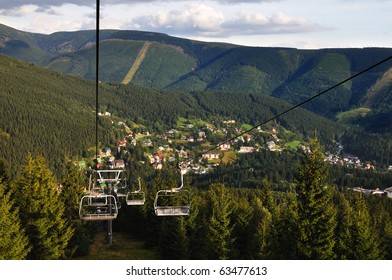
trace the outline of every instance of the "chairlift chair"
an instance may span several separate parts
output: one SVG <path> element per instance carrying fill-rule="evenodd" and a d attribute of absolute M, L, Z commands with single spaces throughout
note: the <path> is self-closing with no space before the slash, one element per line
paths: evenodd
<path fill-rule="evenodd" d="M 117 202 L 116 198 L 112 195 L 103 195 L 101 194 L 97 195 L 91 194 L 83 196 L 80 202 L 79 213 L 80 219 L 90 221 L 95 221 L 112 220 L 116 218 L 118 213 L 118 209 Z"/>
<path fill-rule="evenodd" d="M 141 186 L 140 177 L 138 178 L 139 186 L 138 190 L 132 192 L 128 192 L 126 197 L 126 201 L 127 205 L 134 206 L 144 205 L 145 201 L 145 193 L 141 190 Z"/>
<path fill-rule="evenodd" d="M 183 175 L 185 171 L 181 170 L 181 186 L 177 188 L 174 188 L 166 190 L 159 190 L 156 195 L 154 202 L 154 208 L 156 216 L 188 216 L 190 212 L 190 193 L 186 190 L 182 190 L 183 184 Z"/>
<path fill-rule="evenodd" d="M 128 189 L 126 182 L 126 179 L 123 179 L 122 181 L 117 184 L 114 185 L 114 190 L 118 198 L 123 197 L 127 197 Z"/>
<path fill-rule="evenodd" d="M 97 170 L 97 176 L 91 187 L 91 177 L 90 175 L 89 189 L 83 197 L 81 198 L 79 208 L 79 213 L 80 219 L 90 221 L 111 220 L 116 219 L 120 205 L 117 201 L 116 197 L 110 193 L 109 194 L 105 193 L 105 189 L 113 183 L 118 183 L 120 174 L 122 170 L 110 170 L 110 172 L 115 172 L 115 178 L 103 178 L 102 173 L 108 170 Z"/>

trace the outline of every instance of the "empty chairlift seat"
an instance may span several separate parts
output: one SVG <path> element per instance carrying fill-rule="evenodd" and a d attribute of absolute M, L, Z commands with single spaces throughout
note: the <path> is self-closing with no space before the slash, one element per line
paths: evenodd
<path fill-rule="evenodd" d="M 93 221 L 108 220 L 112 220 L 116 218 L 118 213 L 118 207 L 116 198 L 112 195 L 104 195 L 101 194 L 97 195 L 87 195 L 83 196 L 80 202 L 79 213 L 80 219 L 84 220 Z"/>
<path fill-rule="evenodd" d="M 188 216 L 190 212 L 190 195 L 189 191 L 182 189 L 183 185 L 183 171 L 181 171 L 181 186 L 178 188 L 174 188 L 166 190 L 159 190 L 155 196 L 154 205 L 154 211 L 157 216 Z"/>
<path fill-rule="evenodd" d="M 139 185 L 138 190 L 137 190 L 130 192 L 127 193 L 126 200 L 127 205 L 133 206 L 137 206 L 144 205 L 145 201 L 145 194 L 141 189 L 141 185 L 140 176 L 138 179 Z"/>

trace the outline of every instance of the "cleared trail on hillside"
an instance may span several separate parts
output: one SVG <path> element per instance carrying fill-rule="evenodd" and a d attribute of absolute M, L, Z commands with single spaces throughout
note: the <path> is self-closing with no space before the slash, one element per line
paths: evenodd
<path fill-rule="evenodd" d="M 122 84 L 129 84 L 132 80 L 136 72 L 140 66 L 144 59 L 146 55 L 151 44 L 151 42 L 145 42 L 143 46 L 139 52 L 138 56 L 136 57 L 135 61 L 126 75 L 122 82 Z"/>
<path fill-rule="evenodd" d="M 388 93 L 385 91 L 389 88 L 392 83 L 392 68 L 391 68 L 386 72 L 385 72 L 381 78 L 370 88 L 365 97 L 365 102 L 363 106 L 363 107 L 372 109 L 370 108 L 374 107 L 372 105 L 379 99 L 383 97 L 379 95 L 383 95 Z"/>

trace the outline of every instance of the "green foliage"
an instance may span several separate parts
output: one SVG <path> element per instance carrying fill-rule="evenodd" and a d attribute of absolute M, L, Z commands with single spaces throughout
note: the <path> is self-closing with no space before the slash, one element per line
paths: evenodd
<path fill-rule="evenodd" d="M 26 258 L 31 259 L 58 259 L 66 257 L 65 255 L 67 245 L 74 231 L 69 225 L 68 221 L 64 216 L 64 205 L 59 194 L 58 186 L 53 175 L 47 166 L 43 157 L 32 158 L 30 154 L 27 158 L 23 171 L 15 186 L 16 189 L 15 196 L 18 206 L 19 204 L 21 222 L 24 227 L 32 249 Z"/>
<path fill-rule="evenodd" d="M 333 206 L 331 202 L 333 191 L 332 187 L 327 183 L 328 175 L 328 170 L 321 148 L 316 140 L 311 143 L 310 150 L 300 168 L 297 178 L 296 190 L 298 197 L 298 222 L 300 233 L 298 243 L 300 258 L 309 259 L 330 259 L 334 257 L 333 250 L 336 242 L 334 237 L 336 224 L 336 214 Z"/>
<path fill-rule="evenodd" d="M 232 234 L 233 226 L 231 222 L 230 216 L 232 212 L 232 206 L 229 194 L 226 190 L 224 184 L 217 184 L 215 185 L 211 185 L 208 194 L 209 207 L 208 230 L 207 228 L 208 243 L 211 247 L 209 254 L 211 259 L 218 259 L 222 260 L 230 258 L 230 254 L 234 240 Z"/>
<path fill-rule="evenodd" d="M 360 194 L 354 199 L 353 209 L 354 213 L 352 227 L 352 246 L 350 249 L 350 253 L 349 258 L 360 260 L 366 259 L 367 260 L 381 259 L 382 255 L 380 250 L 380 246 L 379 242 L 378 235 L 372 222 L 371 218 L 366 201 Z"/>
<path fill-rule="evenodd" d="M 15 206 L 16 206 L 15 201 L 12 197 L 12 194 L 8 183 L 3 181 L 3 180 L 0 176 L 0 260 L 20 260 L 25 259 L 31 250 L 31 246 L 29 244 L 29 240 L 26 235 L 21 223 L 18 210 Z"/>
<path fill-rule="evenodd" d="M 76 155 L 93 142 L 94 116 L 88 105 L 94 103 L 89 101 L 88 92 L 93 93 L 93 85 L 78 79 L 63 76 L 47 70 L 11 59 L 0 55 L 0 66 L 7 69 L 2 73 L 0 94 L 2 99 L 0 114 L 0 131 L 5 132 L 0 135 L 0 153 L 6 160 L 10 167 L 11 175 L 15 176 L 20 169 L 21 163 L 28 152 L 35 154 L 42 154 L 48 159 L 51 166 L 59 167 L 66 154 Z"/>
<path fill-rule="evenodd" d="M 68 221 L 68 227 L 73 229 L 74 231 L 72 236 L 68 242 L 65 254 L 67 258 L 84 255 L 88 253 L 89 244 L 92 237 L 91 230 L 85 221 L 80 220 L 79 213 L 79 203 L 85 191 L 87 184 L 86 179 L 84 175 L 77 166 L 77 165 L 70 160 L 67 160 L 64 173 L 61 180 L 61 188 L 60 197 L 61 201 L 64 205 L 64 217 L 66 217 Z"/>

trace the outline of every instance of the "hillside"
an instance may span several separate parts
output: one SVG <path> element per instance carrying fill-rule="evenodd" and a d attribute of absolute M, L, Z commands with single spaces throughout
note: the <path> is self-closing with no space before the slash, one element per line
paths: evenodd
<path fill-rule="evenodd" d="M 1 87 L 0 94 L 2 101 L 0 107 L 0 156 L 5 158 L 12 169 L 17 170 L 28 152 L 44 155 L 52 165 L 58 167 L 66 156 L 84 156 L 89 153 L 88 148 L 94 145 L 95 133 L 94 109 L 95 105 L 95 90 L 94 83 L 75 77 L 69 76 L 4 56 L 0 56 Z M 277 113 L 287 109 L 290 105 L 275 98 L 266 96 L 257 96 L 245 93 L 181 92 L 165 92 L 127 85 L 102 83 L 100 89 L 100 110 L 111 112 L 117 119 L 136 123 L 157 131 L 163 131 L 175 125 L 181 116 L 194 117 L 211 121 L 229 118 L 255 125 L 263 122 Z M 333 122 L 302 109 L 298 109 L 282 117 L 277 120 L 281 125 L 303 137 L 310 137 L 316 128 L 323 141 L 329 142 L 343 134 L 343 128 Z M 100 120 L 100 141 L 107 144 L 115 141 L 116 133 L 108 120 Z"/>
<path fill-rule="evenodd" d="M 392 54 L 392 49 L 382 48 L 304 50 L 281 48 L 248 47 L 219 43 L 210 43 L 188 40 L 169 36 L 165 34 L 137 31 L 101 30 L 101 62 L 100 81 L 121 83 L 134 65 L 135 70 L 132 77 L 132 85 L 168 91 L 185 91 L 242 92 L 257 95 L 267 95 L 276 97 L 292 103 L 297 103 L 353 75 Z M 48 67 L 58 71 L 89 79 L 95 79 L 95 31 L 60 32 L 49 35 L 35 34 L 19 31 L 0 24 L 0 53 Z M 371 94 L 375 90 L 380 91 L 379 97 L 390 91 L 391 82 L 387 75 L 392 68 L 392 60 L 380 66 L 307 105 L 307 109 L 335 120 L 336 114 L 372 104 L 372 110 L 378 111 L 385 105 Z M 146 42 L 151 44 L 142 61 L 135 60 Z"/>

